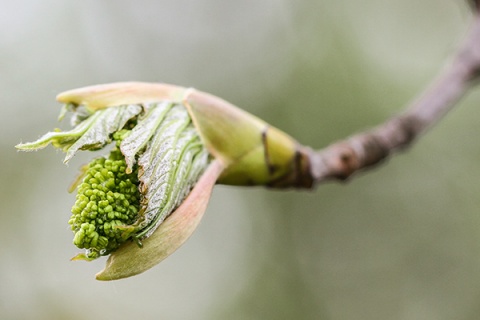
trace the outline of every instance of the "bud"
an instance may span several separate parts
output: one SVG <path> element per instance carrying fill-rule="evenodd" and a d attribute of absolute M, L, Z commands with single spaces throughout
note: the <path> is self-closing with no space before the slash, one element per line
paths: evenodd
<path fill-rule="evenodd" d="M 310 187 L 312 182 L 308 173 L 309 165 L 307 151 L 288 135 L 217 97 L 192 89 L 163 84 L 128 82 L 87 87 L 65 92 L 57 96 L 57 101 L 64 103 L 60 119 L 69 111 L 73 112 L 72 121 L 74 129 L 64 132 L 58 130 L 46 134 L 35 142 L 17 145 L 18 149 L 27 151 L 40 149 L 50 144 L 66 152 L 65 163 L 69 161 L 78 150 L 100 150 L 115 140 L 115 146 L 108 158 L 94 159 L 77 182 L 78 196 L 69 222 L 75 234 L 74 243 L 87 251 L 73 259 L 91 260 L 103 255 L 110 255 L 105 269 L 96 276 L 100 280 L 114 280 L 138 274 L 154 266 L 177 249 L 194 231 L 204 213 L 214 184 L 219 183 L 235 185 L 265 185 L 274 187 L 297 186 Z"/>

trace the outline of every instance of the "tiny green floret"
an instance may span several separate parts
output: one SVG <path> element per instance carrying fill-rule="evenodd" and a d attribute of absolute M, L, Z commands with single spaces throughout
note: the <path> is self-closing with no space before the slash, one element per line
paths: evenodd
<path fill-rule="evenodd" d="M 80 259 L 93 260 L 102 255 L 107 255 L 116 249 L 131 236 L 131 232 L 120 227 L 130 225 L 137 219 L 140 205 L 140 193 L 138 189 L 138 167 L 130 174 L 126 174 L 126 161 L 117 146 L 111 152 L 108 158 L 103 157 L 92 160 L 84 174 L 83 181 L 78 185 L 77 190 L 76 202 L 72 208 L 72 215 L 68 223 L 75 235 L 73 242 L 78 248 L 86 249 L 86 253 L 78 255 L 73 259 Z M 128 131 L 123 129 L 112 136 L 118 144 Z"/>

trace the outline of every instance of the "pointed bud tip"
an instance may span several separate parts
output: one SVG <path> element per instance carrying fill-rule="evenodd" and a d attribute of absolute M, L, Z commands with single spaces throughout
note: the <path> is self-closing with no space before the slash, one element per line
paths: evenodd
<path fill-rule="evenodd" d="M 38 147 L 35 143 L 20 143 L 14 146 L 18 151 L 27 151 L 25 152 L 35 151 L 44 148 L 44 146 L 42 146 Z"/>
<path fill-rule="evenodd" d="M 63 92 L 56 96 L 57 101 L 65 104 L 84 105 L 90 110 L 95 110 L 108 107 L 121 105 L 163 101 L 164 100 L 181 101 L 186 88 L 178 86 L 160 83 L 130 82 L 119 82 L 117 83 L 103 84 L 84 87 Z"/>

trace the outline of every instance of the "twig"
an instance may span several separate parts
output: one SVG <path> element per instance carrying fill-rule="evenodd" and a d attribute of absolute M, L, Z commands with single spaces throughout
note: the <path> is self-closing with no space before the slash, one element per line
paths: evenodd
<path fill-rule="evenodd" d="M 381 125 L 369 131 L 357 134 L 345 140 L 333 144 L 322 150 L 317 151 L 303 150 L 309 154 L 310 164 L 310 175 L 314 184 L 331 180 L 345 180 L 358 171 L 378 165 L 383 160 L 392 154 L 409 146 L 427 129 L 439 121 L 448 111 L 452 109 L 480 75 L 480 10 L 475 8 L 474 20 L 468 34 L 451 61 L 439 76 L 427 90 L 401 114 L 392 118 Z M 477 8 L 480 1 L 473 1 Z"/>
<path fill-rule="evenodd" d="M 469 4 L 472 6 L 473 10 L 479 10 L 480 8 L 480 0 L 468 0 Z"/>

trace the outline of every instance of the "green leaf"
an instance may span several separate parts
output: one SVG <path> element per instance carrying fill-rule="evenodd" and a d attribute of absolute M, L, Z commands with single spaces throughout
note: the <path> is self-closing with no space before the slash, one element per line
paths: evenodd
<path fill-rule="evenodd" d="M 106 144 L 110 142 L 110 135 L 115 132 L 123 128 L 127 121 L 136 116 L 142 112 L 142 107 L 138 105 L 125 105 L 101 110 L 97 111 L 81 122 L 71 130 L 62 132 L 60 131 L 50 132 L 33 142 L 16 145 L 16 148 L 25 151 L 32 151 L 41 149 L 47 146 L 51 143 L 54 147 L 59 148 L 67 152 L 64 161 L 66 164 L 75 154 L 79 150 L 94 150 L 102 148 Z"/>
<path fill-rule="evenodd" d="M 143 215 L 138 223 L 141 230 L 137 235 L 139 239 L 149 237 L 154 231 L 175 208 L 179 206 L 208 164 L 208 154 L 191 122 L 187 111 L 183 106 L 177 105 L 170 110 L 150 141 L 145 151 L 139 158 L 139 165 L 142 169 L 140 175 L 141 188 L 146 204 L 143 210 Z"/>
<path fill-rule="evenodd" d="M 147 143 L 154 134 L 167 113 L 172 108 L 172 103 L 168 102 L 162 102 L 164 103 L 155 104 L 146 107 L 147 113 L 142 118 L 138 120 L 137 124 L 131 131 L 130 135 L 123 140 L 121 146 L 121 150 L 125 157 L 127 165 L 127 173 L 131 172 L 133 165 L 135 162 L 135 158 L 139 151 L 143 149 Z"/>
<path fill-rule="evenodd" d="M 101 110 L 94 113 L 92 117 L 98 115 L 97 118 L 81 137 L 70 147 L 68 149 L 64 162 L 67 163 L 75 154 L 78 150 L 83 149 L 94 150 L 102 148 L 106 144 L 110 142 L 110 135 L 115 132 L 123 128 L 127 122 L 129 120 L 137 115 L 142 111 L 142 107 L 138 105 L 128 105 L 124 106 L 120 106 Z"/>

